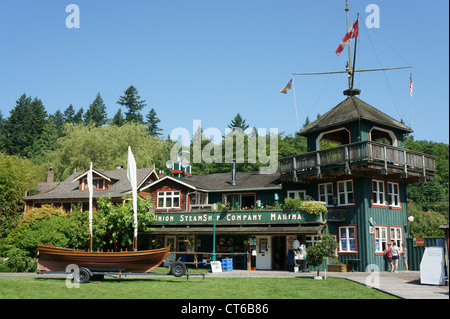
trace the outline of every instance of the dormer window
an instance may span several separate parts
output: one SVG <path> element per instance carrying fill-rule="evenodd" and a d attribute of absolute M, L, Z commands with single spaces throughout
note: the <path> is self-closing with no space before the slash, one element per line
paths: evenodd
<path fill-rule="evenodd" d="M 106 189 L 106 184 L 104 179 L 100 178 L 95 178 L 94 176 L 93 181 L 93 190 L 102 190 Z M 87 179 L 88 178 L 84 178 L 82 182 L 83 184 L 82 190 L 89 190 Z"/>

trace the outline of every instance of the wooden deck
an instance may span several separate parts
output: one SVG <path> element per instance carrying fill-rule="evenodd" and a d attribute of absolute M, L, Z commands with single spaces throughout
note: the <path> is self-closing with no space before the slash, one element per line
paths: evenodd
<path fill-rule="evenodd" d="M 435 161 L 435 157 L 430 155 L 392 146 L 371 141 L 364 141 L 331 148 L 283 158 L 279 160 L 280 164 L 280 170 L 283 181 L 288 181 L 299 182 L 300 180 L 315 179 L 321 179 L 328 175 L 340 175 L 345 174 L 359 176 L 388 175 L 397 175 L 399 179 L 407 180 L 410 182 L 415 182 L 421 180 L 427 180 L 433 178 L 436 170 Z"/>

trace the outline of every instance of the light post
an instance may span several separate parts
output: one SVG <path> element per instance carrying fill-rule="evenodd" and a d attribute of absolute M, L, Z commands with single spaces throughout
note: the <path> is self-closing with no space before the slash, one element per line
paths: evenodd
<path fill-rule="evenodd" d="M 215 245 L 216 239 L 216 215 L 217 205 L 218 204 L 214 203 L 213 208 L 213 245 L 212 256 L 211 261 L 216 261 L 216 243 Z"/>

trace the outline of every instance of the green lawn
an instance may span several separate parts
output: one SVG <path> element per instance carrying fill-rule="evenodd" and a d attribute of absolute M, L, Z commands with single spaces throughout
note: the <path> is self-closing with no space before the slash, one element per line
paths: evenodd
<path fill-rule="evenodd" d="M 54 299 L 115 299 L 119 298 L 130 299 L 277 299 L 392 299 L 392 296 L 356 283 L 344 279 L 332 278 L 320 281 L 309 278 L 245 278 L 240 277 L 222 278 L 206 278 L 202 280 L 199 276 L 191 276 L 189 284 L 184 277 L 177 278 L 173 277 L 147 278 L 142 279 L 130 278 L 117 279 L 107 278 L 102 281 L 92 282 L 81 284 L 79 288 L 67 288 L 64 278 L 43 277 L 0 277 L 0 299 L 26 299 L 45 298 Z"/>

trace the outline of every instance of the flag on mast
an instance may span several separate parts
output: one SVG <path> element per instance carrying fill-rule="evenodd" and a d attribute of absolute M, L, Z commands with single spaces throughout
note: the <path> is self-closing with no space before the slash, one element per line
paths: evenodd
<path fill-rule="evenodd" d="M 133 208 L 134 218 L 134 250 L 137 250 L 137 234 L 138 230 L 137 223 L 137 189 L 136 166 L 136 161 L 135 161 L 130 145 L 128 148 L 128 156 L 127 175 L 132 187 Z"/>
<path fill-rule="evenodd" d="M 357 19 L 353 25 L 348 31 L 344 37 L 336 50 L 336 53 L 338 56 L 351 41 L 351 39 L 357 37 L 359 32 L 358 19 Z"/>
<path fill-rule="evenodd" d="M 410 75 L 409 83 L 408 85 L 410 89 L 409 95 L 412 96 L 413 92 L 413 87 L 412 72 Z"/>
<path fill-rule="evenodd" d="M 284 87 L 280 92 L 281 93 L 287 94 L 287 91 L 291 89 L 292 87 L 292 78 Z"/>
<path fill-rule="evenodd" d="M 90 249 L 92 252 L 92 239 L 93 231 L 92 227 L 93 211 L 93 178 L 92 167 L 92 163 L 91 161 L 89 172 L 88 170 L 87 180 L 89 192 L 89 224 L 90 244 Z"/>

